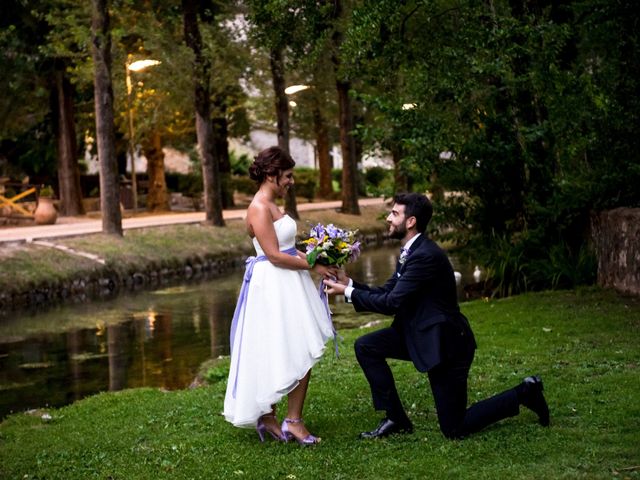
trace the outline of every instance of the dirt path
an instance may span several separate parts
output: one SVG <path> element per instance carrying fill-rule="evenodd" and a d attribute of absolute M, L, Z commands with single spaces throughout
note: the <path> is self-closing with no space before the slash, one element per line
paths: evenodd
<path fill-rule="evenodd" d="M 102 229 L 102 220 L 85 217 L 60 217 L 55 225 L 29 226 L 14 227 L 0 229 L 0 243 L 30 242 L 40 240 L 100 233 Z M 123 229 L 143 228 L 177 224 L 201 223 L 205 218 L 205 212 L 188 212 L 186 213 L 170 213 L 166 214 L 137 216 L 123 219 Z M 302 203 L 298 205 L 298 212 L 339 208 L 342 201 Z M 246 214 L 246 209 L 223 210 L 223 218 L 227 220 L 244 218 Z M 385 201 L 381 198 L 366 198 L 358 200 L 361 207 L 372 205 L 380 205 Z"/>

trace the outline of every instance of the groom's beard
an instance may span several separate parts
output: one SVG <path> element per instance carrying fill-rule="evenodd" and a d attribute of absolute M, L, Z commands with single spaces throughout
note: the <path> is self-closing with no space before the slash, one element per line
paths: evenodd
<path fill-rule="evenodd" d="M 396 239 L 401 240 L 406 236 L 407 232 L 406 226 L 404 223 L 400 225 L 393 228 L 390 232 L 389 238 Z"/>

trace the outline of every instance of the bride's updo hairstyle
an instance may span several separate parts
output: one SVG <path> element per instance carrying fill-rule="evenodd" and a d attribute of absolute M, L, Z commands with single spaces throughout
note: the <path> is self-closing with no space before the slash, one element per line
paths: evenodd
<path fill-rule="evenodd" d="M 249 168 L 249 177 L 256 182 L 259 187 L 266 179 L 268 176 L 275 176 L 277 180 L 281 172 L 295 167 L 295 162 L 290 155 L 278 146 L 272 146 L 261 151 L 255 158 L 253 163 Z"/>

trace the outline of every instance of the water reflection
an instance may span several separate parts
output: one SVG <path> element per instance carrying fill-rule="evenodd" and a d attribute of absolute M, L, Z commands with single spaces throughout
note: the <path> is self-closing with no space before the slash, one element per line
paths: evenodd
<path fill-rule="evenodd" d="M 101 391 L 147 386 L 171 389 L 184 388 L 190 384 L 202 362 L 207 359 L 228 353 L 229 322 L 233 314 L 235 300 L 242 276 L 237 272 L 209 282 L 148 292 L 92 304 L 61 307 L 37 314 L 18 314 L 0 319 L 0 418 L 11 412 L 48 406 L 60 406 Z"/>
<path fill-rule="evenodd" d="M 235 272 L 213 280 L 121 297 L 111 300 L 71 306 L 61 306 L 42 313 L 19 313 L 0 319 L 0 419 L 12 412 L 49 406 L 62 406 L 97 392 L 145 386 L 169 389 L 185 388 L 192 382 L 200 365 L 207 359 L 229 354 L 229 329 L 243 272 Z M 384 282 L 394 270 L 398 247 L 368 249 L 358 262 L 349 266 L 349 274 L 364 283 L 378 284 Z"/>

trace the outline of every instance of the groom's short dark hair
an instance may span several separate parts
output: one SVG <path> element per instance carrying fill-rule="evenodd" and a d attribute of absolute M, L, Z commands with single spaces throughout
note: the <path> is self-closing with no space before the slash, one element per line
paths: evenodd
<path fill-rule="evenodd" d="M 425 195 L 416 193 L 400 193 L 395 195 L 393 199 L 394 203 L 406 206 L 405 207 L 405 217 L 410 217 L 412 216 L 416 218 L 416 228 L 419 233 L 424 233 L 433 213 L 433 208 L 431 202 Z"/>

